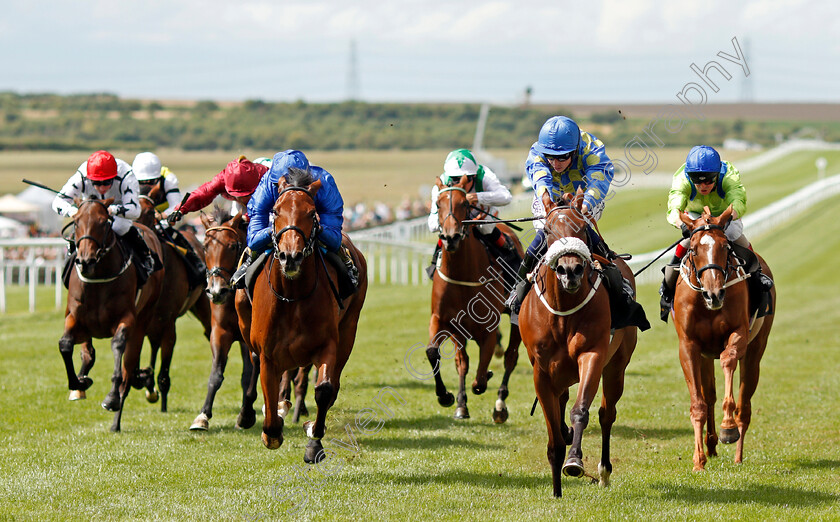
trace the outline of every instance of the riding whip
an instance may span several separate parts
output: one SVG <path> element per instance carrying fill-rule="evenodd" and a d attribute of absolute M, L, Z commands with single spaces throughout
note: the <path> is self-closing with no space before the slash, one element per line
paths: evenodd
<path fill-rule="evenodd" d="M 641 269 L 634 273 L 634 277 L 638 276 L 639 274 L 650 266 L 680 242 L 684 239 L 682 238 L 678 239 L 678 240 L 668 247 L 655 258 Z"/>
<path fill-rule="evenodd" d="M 22 182 L 54 193 L 57 194 L 61 194 L 60 192 L 45 185 L 38 182 L 33 181 L 25 179 L 22 179 Z"/>

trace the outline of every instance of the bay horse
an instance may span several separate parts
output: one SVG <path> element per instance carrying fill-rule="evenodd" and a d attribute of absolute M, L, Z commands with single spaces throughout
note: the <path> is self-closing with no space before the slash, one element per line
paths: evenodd
<path fill-rule="evenodd" d="M 96 359 L 91 338 L 110 338 L 114 361 L 112 388 L 102 403 L 104 409 L 115 412 L 111 431 L 119 431 L 122 411 L 131 385 L 141 389 L 146 378 L 139 369 L 140 357 L 146 325 L 151 321 L 161 289 L 163 272 L 159 270 L 152 273 L 138 293 L 136 271 L 131 266 L 134 262 L 132 255 L 113 230 L 108 208 L 113 202 L 113 198 L 100 200 L 92 198 L 75 200 L 78 211 L 73 218 L 73 239 L 76 250 L 75 265 L 70 274 L 63 336 L 59 339 L 59 349 L 64 362 L 72 399 L 85 397 L 80 394 L 90 387 L 93 381 L 88 375 Z M 161 257 L 161 245 L 153 232 L 141 224 L 135 224 L 151 250 Z M 84 350 L 80 372 L 76 375 L 72 357 L 75 344 L 82 344 Z"/>
<path fill-rule="evenodd" d="M 190 430 L 207 430 L 216 394 L 222 385 L 230 348 L 235 341 L 239 343 L 243 364 L 240 383 L 242 390 L 242 405 L 235 424 L 235 428 L 248 429 L 256 423 L 256 416 L 253 405 L 257 397 L 256 384 L 259 368 L 253 360 L 248 342 L 241 333 L 234 301 L 235 292 L 230 285 L 230 279 L 246 246 L 247 223 L 242 212 L 231 217 L 226 209 L 216 206 L 211 215 L 201 214 L 201 222 L 205 228 L 204 243 L 207 283 L 205 291 L 211 302 L 212 313 L 210 343 L 212 358 L 212 368 L 208 381 L 206 398 L 199 414 L 190 426 Z"/>
<path fill-rule="evenodd" d="M 712 217 L 708 206 L 696 221 L 684 213 L 679 216 L 690 232 L 690 248 L 681 265 L 674 298 L 673 313 L 674 324 L 679 338 L 679 355 L 690 397 L 690 416 L 694 431 L 693 470 L 703 471 L 707 460 L 703 445 L 704 424 L 706 429 L 705 443 L 709 456 L 716 456 L 718 440 L 726 444 L 737 442 L 734 463 L 742 463 L 744 438 L 751 421 L 751 399 L 758 385 L 760 361 L 764 353 L 774 318 L 776 295 L 775 286 L 771 291 L 771 313 L 757 319 L 750 315 L 751 305 L 746 273 L 736 258 L 724 233 L 724 228 L 732 218 L 732 206 L 717 217 Z M 720 429 L 720 440 L 715 432 L 714 411 L 716 397 L 713 359 L 719 359 L 724 376 L 723 418 Z M 737 407 L 733 395 L 733 376 L 740 360 L 740 392 Z M 764 274 L 772 277 L 772 273 L 764 260 L 756 254 Z"/>
<path fill-rule="evenodd" d="M 466 378 L 470 367 L 466 346 L 467 340 L 473 340 L 479 345 L 479 360 L 471 391 L 477 395 L 486 392 L 488 379 L 492 376 L 489 367 L 498 339 L 498 327 L 504 308 L 503 270 L 516 271 L 518 267 L 501 267 L 498 261 L 493 260 L 484 245 L 464 222 L 470 217 L 471 207 L 466 197 L 472 188 L 473 180 L 463 175 L 460 180 L 448 187 L 437 179 L 440 238 L 442 243 L 439 268 L 435 271 L 433 280 L 429 332 L 430 340 L 426 353 L 434 373 L 436 397 L 441 406 L 450 407 L 456 399 L 447 389 L 440 374 L 441 346 L 450 338 L 454 346 L 454 357 L 460 382 L 454 419 L 466 419 L 470 417 L 467 405 Z M 512 324 L 504 361 L 505 371 L 493 411 L 493 418 L 496 423 L 504 423 L 509 416 L 505 401 L 508 396 L 508 380 L 518 360 L 518 351 L 521 340 L 518 326 Z M 521 257 L 523 250 L 518 238 L 508 226 L 500 223 L 496 225 L 515 245 Z"/>
<path fill-rule="evenodd" d="M 249 340 L 253 351 L 259 355 L 261 384 L 265 403 L 265 416 L 261 438 L 266 448 L 275 449 L 282 445 L 284 420 L 278 413 L 279 383 L 284 372 L 312 364 L 318 369 L 314 394 L 317 410 L 316 420 L 303 423 L 304 431 L 309 438 L 303 460 L 308 463 L 318 462 L 325 457 L 320 440 L 325 434 L 325 419 L 340 390 L 340 376 L 354 345 L 358 321 L 368 287 L 366 262 L 360 251 L 344 235 L 343 242 L 353 255 L 359 274 L 359 284 L 356 292 L 339 303 L 333 291 L 338 273 L 324 259 L 317 241 L 319 225 L 314 199 L 321 186 L 321 180 L 313 180 L 309 172 L 294 169 L 278 183 L 279 195 L 272 210 L 273 226 L 272 242 L 273 250 L 254 281 L 252 299 L 244 288 L 237 291 L 236 306 L 243 337 Z"/>
<path fill-rule="evenodd" d="M 189 310 L 203 326 L 205 337 L 209 338 L 211 327 L 210 301 L 204 293 L 204 286 L 190 287 L 185 261 L 178 251 L 178 247 L 167 241 L 162 240 L 161 245 L 163 254 L 161 258 L 164 270 L 164 282 L 151 321 L 147 324 L 146 333 L 151 348 L 149 374 L 146 384 L 146 398 L 151 404 L 161 399 L 161 411 L 166 413 L 168 405 L 168 392 L 171 386 L 170 369 L 175 344 L 177 339 L 176 320 Z M 165 200 L 161 186 L 157 184 L 150 188 L 141 184 L 141 194 L 138 198 L 141 208 L 141 215 L 136 221 L 153 230 L 169 224 L 161 225 L 156 215 L 155 207 Z M 202 245 L 191 231 L 185 230 L 181 233 L 202 261 L 204 256 Z M 157 379 L 158 389 L 154 385 L 154 376 L 157 354 L 161 349 L 161 365 Z"/>
<path fill-rule="evenodd" d="M 603 382 L 602 400 L 599 412 L 602 440 L 602 452 L 598 469 L 600 486 L 608 487 L 612 466 L 610 459 L 610 433 L 616 418 L 616 405 L 623 394 L 625 371 L 637 343 L 637 327 L 633 326 L 615 330 L 611 337 L 611 317 L 609 297 L 587 243 L 587 219 L 581 212 L 583 192 L 579 191 L 574 197 L 565 197 L 565 204 L 555 204 L 547 192 L 541 197 L 546 211 L 545 226 L 548 251 L 533 273 L 534 288 L 523 301 L 519 317 L 521 334 L 533 368 L 535 390 L 544 414 L 548 434 L 547 457 L 552 470 L 553 492 L 555 497 L 562 497 L 561 473 L 578 478 L 584 474 L 581 445 L 583 432 L 589 422 L 589 409 L 598 389 L 599 381 Z M 579 382 L 576 400 L 570 412 L 570 428 L 564 418 L 570 387 Z M 636 288 L 632 272 L 621 258 L 614 260 L 625 278 Z M 571 446 L 567 460 L 565 456 L 567 445 Z"/>

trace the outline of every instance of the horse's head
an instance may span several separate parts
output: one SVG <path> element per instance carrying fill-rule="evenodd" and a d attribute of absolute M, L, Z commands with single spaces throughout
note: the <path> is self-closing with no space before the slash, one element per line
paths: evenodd
<path fill-rule="evenodd" d="M 470 210 L 470 205 L 465 196 L 472 188 L 474 182 L 469 176 L 463 176 L 457 181 L 446 187 L 438 177 L 436 184 L 439 190 L 437 200 L 439 228 L 439 236 L 445 249 L 450 252 L 457 251 L 461 241 L 469 234 L 469 228 L 462 222 L 468 219 Z"/>
<path fill-rule="evenodd" d="M 586 243 L 587 239 L 586 229 L 587 223 L 586 218 L 581 211 L 584 196 L 583 191 L 579 189 L 575 195 L 565 194 L 560 202 L 556 203 L 552 200 L 548 191 L 544 192 L 542 196 L 542 202 L 546 212 L 545 230 L 547 243 L 551 257 L 546 253 L 546 261 L 550 268 L 554 271 L 564 290 L 570 293 L 576 292 L 581 286 L 586 266 L 590 259 L 590 252 Z"/>
<path fill-rule="evenodd" d="M 321 186 L 321 180 L 315 180 L 309 171 L 289 167 L 289 173 L 278 181 L 278 197 L 272 210 L 273 230 L 272 239 L 275 249 L 274 256 L 278 261 L 285 278 L 294 279 L 300 275 L 300 267 L 305 258 L 312 254 L 317 245 L 317 235 L 320 228 L 314 199 Z"/>
<path fill-rule="evenodd" d="M 112 220 L 107 208 L 113 203 L 114 199 L 99 200 L 92 198 L 82 200 L 78 198 L 74 202 L 78 209 L 74 217 L 74 240 L 77 252 L 75 262 L 84 276 L 92 276 L 95 265 L 105 257 L 115 243 L 112 227 Z"/>
<path fill-rule="evenodd" d="M 205 261 L 207 268 L 207 285 L 205 292 L 211 301 L 215 304 L 223 304 L 234 291 L 230 286 L 229 281 L 237 267 L 238 261 L 245 247 L 245 232 L 242 227 L 243 223 L 243 216 L 241 212 L 231 218 L 226 210 L 216 206 L 211 216 L 201 214 L 201 220 L 205 228 L 204 248 L 205 252 Z"/>
<path fill-rule="evenodd" d="M 685 212 L 680 214 L 681 221 L 686 224 L 690 232 L 690 245 L 688 255 L 688 262 L 692 265 L 707 308 L 711 310 L 718 310 L 724 305 L 725 287 L 729 266 L 730 246 L 723 230 L 732 218 L 733 210 L 731 204 L 719 217 L 713 217 L 708 207 L 704 208 L 703 214 L 696 220 L 691 219 Z"/>
<path fill-rule="evenodd" d="M 140 185 L 138 200 L 141 210 L 140 217 L 135 220 L 151 228 L 155 225 L 157 219 L 156 214 L 155 207 L 165 201 L 163 192 L 159 185 Z"/>

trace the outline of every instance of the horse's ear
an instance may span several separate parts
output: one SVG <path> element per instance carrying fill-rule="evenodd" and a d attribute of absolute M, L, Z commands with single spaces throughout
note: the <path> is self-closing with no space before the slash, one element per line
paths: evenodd
<path fill-rule="evenodd" d="M 575 197 L 581 197 L 584 195 L 584 191 L 582 186 L 579 186 L 575 193 Z"/>
<path fill-rule="evenodd" d="M 79 207 L 79 206 L 83 201 L 84 200 L 80 197 L 76 197 L 72 200 L 74 201 L 74 206 Z"/>
<path fill-rule="evenodd" d="M 708 206 L 704 206 L 703 217 L 712 217 L 712 214 L 709 207 Z"/>
<path fill-rule="evenodd" d="M 546 212 L 548 212 L 556 206 L 551 197 L 550 189 L 546 188 L 546 189 L 542 194 L 541 199 Z"/>
<path fill-rule="evenodd" d="M 689 229 L 693 229 L 695 225 L 695 220 L 691 219 L 691 217 L 685 212 L 680 212 L 679 214 L 679 218 Z"/>
<path fill-rule="evenodd" d="M 726 210 L 722 213 L 720 215 L 717 219 L 717 224 L 725 227 L 733 217 L 734 210 L 731 203 Z"/>
<path fill-rule="evenodd" d="M 208 229 L 215 225 L 214 220 L 214 219 L 203 212 L 200 214 L 200 218 L 201 222 L 205 229 Z"/>
<path fill-rule="evenodd" d="M 288 185 L 288 181 L 286 180 L 285 176 L 283 176 L 277 181 L 278 192 L 282 192 Z"/>
<path fill-rule="evenodd" d="M 437 189 L 443 189 L 445 186 L 441 180 L 440 177 L 436 177 L 436 181 L 435 185 L 439 188 Z"/>
<path fill-rule="evenodd" d="M 114 198 L 112 197 L 102 201 L 103 204 L 107 207 L 113 204 L 114 200 Z"/>
<path fill-rule="evenodd" d="M 465 175 L 463 175 L 459 181 L 457 185 L 462 188 L 464 188 L 468 185 L 469 181 L 469 176 Z"/>
<path fill-rule="evenodd" d="M 242 222 L 244 215 L 242 211 L 239 211 L 236 216 L 234 216 L 230 223 L 230 226 L 235 229 L 239 228 Z"/>
<path fill-rule="evenodd" d="M 161 192 L 161 188 L 159 184 L 155 184 L 149 191 L 148 195 L 153 201 L 157 201 L 158 197 L 159 197 Z"/>
<path fill-rule="evenodd" d="M 316 180 L 316 181 L 309 185 L 308 189 L 307 189 L 313 198 L 314 198 L 318 191 L 321 189 L 322 185 L 322 181 L 320 180 Z"/>

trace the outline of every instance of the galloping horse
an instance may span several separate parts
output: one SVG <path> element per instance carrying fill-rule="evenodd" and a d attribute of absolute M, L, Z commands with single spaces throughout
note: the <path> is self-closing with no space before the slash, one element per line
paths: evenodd
<path fill-rule="evenodd" d="M 719 359 L 724 375 L 724 394 L 720 441 L 727 444 L 737 442 L 734 461 L 741 464 L 743 457 L 743 442 L 751 420 L 751 399 L 757 387 L 760 361 L 765 349 L 774 318 L 772 313 L 751 321 L 751 300 L 744 270 L 733 254 L 723 230 L 733 216 L 731 206 L 718 217 L 712 217 L 707 206 L 697 221 L 681 213 L 681 221 L 687 225 L 691 234 L 689 251 L 680 268 L 680 278 L 677 282 L 673 308 L 674 322 L 679 339 L 679 356 L 691 399 L 690 415 L 694 430 L 694 471 L 703 470 L 707 461 L 703 446 L 704 424 L 707 431 L 705 441 L 709 456 L 716 456 L 718 437 L 715 432 L 714 411 L 716 397 L 713 359 Z M 740 395 L 737 407 L 733 395 L 733 375 L 740 360 Z M 764 260 L 758 255 L 764 275 L 773 276 Z M 771 291 L 771 310 L 775 310 L 776 293 L 774 287 Z"/>
<path fill-rule="evenodd" d="M 318 371 L 314 394 L 317 407 L 316 421 L 306 421 L 303 427 L 309 439 L 303 459 L 309 463 L 320 461 L 324 456 L 320 439 L 324 436 L 326 414 L 338 395 L 341 373 L 353 348 L 358 321 L 368 286 L 366 260 L 345 236 L 343 242 L 350 249 L 359 271 L 359 284 L 356 292 L 339 303 L 333 292 L 336 270 L 325 262 L 317 242 L 319 223 L 313 198 L 322 185 L 320 180 L 313 181 L 308 172 L 301 171 L 291 173 L 278 184 L 279 196 L 273 208 L 273 250 L 254 282 L 252 302 L 246 290 L 237 290 L 236 306 L 243 335 L 260 358 L 260 375 L 265 404 L 262 440 L 267 449 L 276 449 L 282 444 L 284 419 L 278 414 L 278 398 L 281 375 L 286 371 L 314 363 Z M 252 309 L 260 312 L 252 314 Z"/>
<path fill-rule="evenodd" d="M 597 270 L 587 245 L 586 220 L 580 212 L 584 194 L 580 190 L 575 197 L 565 199 L 569 205 L 554 204 L 547 192 L 542 199 L 547 213 L 545 226 L 548 250 L 534 277 L 534 290 L 527 295 L 522 305 L 519 318 L 521 333 L 533 367 L 535 389 L 544 414 L 548 432 L 547 457 L 552 470 L 554 496 L 561 497 L 561 473 L 580 478 L 584 473 L 581 444 L 583 432 L 589 422 L 589 408 L 598 389 L 599 381 L 603 380 L 603 395 L 599 413 L 602 437 L 602 453 L 598 469 L 601 486 L 608 486 L 612 467 L 610 460 L 610 432 L 616 417 L 616 405 L 623 392 L 625 371 L 637 343 L 637 328 L 633 326 L 615 330 L 611 340 L 611 315 L 608 293 Z M 576 401 L 570 412 L 571 428 L 565 423 L 564 416 L 570 386 L 579 382 Z M 625 278 L 635 285 L 632 273 L 623 260 L 617 257 L 616 262 Z M 567 445 L 571 445 L 568 457 L 563 464 Z"/>
<path fill-rule="evenodd" d="M 502 278 L 505 269 L 492 260 L 488 251 L 463 222 L 469 218 L 471 208 L 466 196 L 474 182 L 464 175 L 457 183 L 447 187 L 437 179 L 440 236 L 443 246 L 439 267 L 434 276 L 431 301 L 430 340 L 426 353 L 434 373 L 437 399 L 440 405 L 448 407 L 456 400 L 447 389 L 440 374 L 440 347 L 449 338 L 454 343 L 456 368 L 459 375 L 459 389 L 454 419 L 469 419 L 466 389 L 466 378 L 469 368 L 469 360 L 466 350 L 466 342 L 471 338 L 479 345 L 479 361 L 472 389 L 476 395 L 486 392 L 487 380 L 493 375 L 488 369 L 498 338 L 498 326 L 504 307 L 504 294 Z M 508 346 L 505 352 L 505 371 L 492 417 L 496 423 L 504 423 L 509 416 L 505 401 L 508 395 L 508 380 L 517 362 L 520 339 L 519 327 L 511 324 Z M 497 224 L 501 232 L 514 242 L 521 257 L 523 251 L 520 242 L 510 228 L 503 224 Z M 517 267 L 506 268 L 515 272 Z"/>
<path fill-rule="evenodd" d="M 204 248 L 207 271 L 207 282 L 206 293 L 210 300 L 212 312 L 210 342 L 212 357 L 212 368 L 208 382 L 206 399 L 199 414 L 190 426 L 190 430 L 208 430 L 214 399 L 224 380 L 224 372 L 231 346 L 235 340 L 239 342 L 243 365 L 241 378 L 242 404 L 235 426 L 242 429 L 251 428 L 256 420 L 253 404 L 257 397 L 256 380 L 259 368 L 255 366 L 247 339 L 242 336 L 234 303 L 234 291 L 230 286 L 229 281 L 245 248 L 246 242 L 246 224 L 241 213 L 231 217 L 226 210 L 216 206 L 211 216 L 201 214 L 201 220 L 205 228 Z"/>
<path fill-rule="evenodd" d="M 112 378 L 112 388 L 102 403 L 103 408 L 116 413 L 110 431 L 119 431 L 123 407 L 131 385 L 140 388 L 146 380 L 139 370 L 140 355 L 146 326 L 151 320 L 161 290 L 163 271 L 153 272 L 137 295 L 137 271 L 131 268 L 134 259 L 113 231 L 108 209 L 114 198 L 101 200 L 91 199 L 75 200 L 78 211 L 74 218 L 74 241 L 77 252 L 74 269 L 70 273 L 64 332 L 59 341 L 59 347 L 66 369 L 71 398 L 84 398 L 79 393 L 90 387 L 93 381 L 87 376 L 95 361 L 95 352 L 90 339 L 110 337 L 115 366 Z M 161 257 L 161 246 L 154 233 L 144 226 L 137 226 L 151 250 Z M 82 343 L 87 350 L 83 353 L 81 371 L 76 376 L 72 357 L 74 345 Z"/>
<path fill-rule="evenodd" d="M 146 397 L 149 402 L 157 402 L 159 396 L 154 386 L 154 373 L 158 351 L 161 347 L 161 366 L 157 380 L 161 401 L 161 411 L 166 413 L 168 393 L 171 383 L 169 372 L 177 335 L 175 321 L 189 310 L 204 327 L 204 335 L 209 339 L 211 324 L 210 303 L 201 286 L 190 288 L 186 267 L 176 246 L 167 241 L 162 241 L 162 261 L 164 268 L 164 283 L 150 323 L 146 326 L 146 333 L 151 349 L 149 375 L 146 384 Z M 135 221 L 153 229 L 159 226 L 154 207 L 165 199 L 160 185 L 155 185 L 145 194 L 138 196 L 142 215 Z M 203 249 L 193 233 L 185 230 L 182 234 L 198 255 L 203 259 Z"/>

